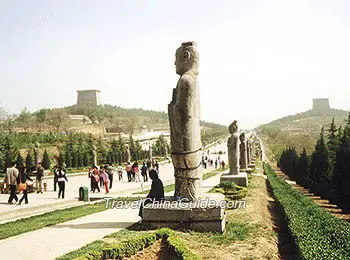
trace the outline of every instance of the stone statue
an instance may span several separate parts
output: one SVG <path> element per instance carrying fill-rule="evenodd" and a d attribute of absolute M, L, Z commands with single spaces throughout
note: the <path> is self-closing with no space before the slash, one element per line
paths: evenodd
<path fill-rule="evenodd" d="M 231 135 L 228 140 L 227 144 L 228 148 L 228 161 L 230 169 L 230 174 L 233 175 L 237 175 L 239 172 L 239 140 L 238 142 L 239 137 L 237 132 L 238 130 L 237 121 L 235 120 L 229 127 L 229 131 Z"/>
<path fill-rule="evenodd" d="M 149 160 L 152 161 L 153 155 L 152 146 L 150 143 L 149 148 Z"/>
<path fill-rule="evenodd" d="M 249 165 L 251 161 L 250 152 L 250 142 L 248 139 L 246 143 L 247 147 L 247 152 L 246 150 L 247 157 L 247 161 Z"/>
<path fill-rule="evenodd" d="M 126 160 L 127 162 L 131 162 L 131 158 L 130 149 L 128 144 L 125 145 L 126 149 L 126 158 L 127 156 Z"/>
<path fill-rule="evenodd" d="M 171 149 L 171 154 L 175 172 L 175 197 L 187 198 L 190 202 L 198 199 L 200 195 L 202 178 L 201 153 L 200 116 L 200 100 L 198 82 L 198 72 L 199 54 L 197 50 L 195 42 L 185 42 L 177 49 L 175 62 L 176 72 L 180 77 L 176 87 L 173 91 L 172 100 L 168 106 L 168 110 L 170 127 Z"/>
<path fill-rule="evenodd" d="M 92 145 L 93 151 L 92 149 L 93 157 L 93 165 L 96 166 L 97 166 L 97 154 L 96 150 L 97 150 L 95 145 Z"/>
<path fill-rule="evenodd" d="M 239 137 L 240 141 L 239 149 L 240 151 L 240 169 L 246 169 L 247 167 L 247 154 L 246 147 L 245 134 L 246 133 L 242 132 Z"/>
<path fill-rule="evenodd" d="M 40 147 L 40 143 L 36 141 L 35 140 L 34 146 L 35 144 L 34 153 L 35 165 L 37 166 L 39 162 L 43 161 L 42 160 L 42 157 L 41 152 L 39 148 Z"/>

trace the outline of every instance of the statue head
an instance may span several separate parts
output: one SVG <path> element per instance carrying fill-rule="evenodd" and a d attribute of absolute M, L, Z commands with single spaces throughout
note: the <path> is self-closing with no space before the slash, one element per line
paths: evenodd
<path fill-rule="evenodd" d="M 242 132 L 239 137 L 241 142 L 244 142 L 245 140 L 245 134 L 246 133 Z"/>
<path fill-rule="evenodd" d="M 35 144 L 35 148 L 39 148 L 40 147 L 40 143 L 36 141 L 35 140 L 34 146 Z"/>
<path fill-rule="evenodd" d="M 230 124 L 229 129 L 230 134 L 236 133 L 238 130 L 237 121 L 235 120 Z"/>
<path fill-rule="evenodd" d="M 182 75 L 186 72 L 190 70 L 191 70 L 197 74 L 198 72 L 199 54 L 197 50 L 197 46 L 195 42 L 185 42 L 177 49 L 176 54 L 175 64 L 176 68 L 176 73 L 181 76 Z"/>

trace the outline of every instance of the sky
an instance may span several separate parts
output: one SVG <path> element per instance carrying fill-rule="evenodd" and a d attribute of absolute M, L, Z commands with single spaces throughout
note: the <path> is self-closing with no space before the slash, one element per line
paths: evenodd
<path fill-rule="evenodd" d="M 0 0 L 0 106 L 13 113 L 19 113 L 25 106 L 31 113 L 41 108 L 52 108 L 73 105 L 77 100 L 77 90 L 100 89 L 102 103 L 129 108 L 141 108 L 167 112 L 167 107 L 178 79 L 174 66 L 175 52 L 182 42 L 196 41 L 200 55 L 199 72 L 199 84 L 201 100 L 201 120 L 227 125 L 236 119 L 240 128 L 247 129 L 282 117 L 312 109 L 312 98 L 329 98 L 331 108 L 350 110 L 350 1 L 303 0 L 277 1 L 224 0 L 216 1 L 193 0 L 189 1 L 133 0 L 106 1 L 78 0 L 43 1 L 25 0 Z"/>

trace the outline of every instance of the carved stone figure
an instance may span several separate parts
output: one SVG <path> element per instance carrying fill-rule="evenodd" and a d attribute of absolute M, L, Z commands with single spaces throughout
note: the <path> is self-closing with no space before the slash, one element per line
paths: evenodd
<path fill-rule="evenodd" d="M 93 165 L 97 166 L 97 154 L 96 150 L 97 150 L 95 145 L 92 146 L 93 150 L 92 149 L 93 157 Z"/>
<path fill-rule="evenodd" d="M 235 120 L 229 127 L 229 131 L 231 135 L 228 139 L 227 145 L 228 147 L 228 161 L 230 169 L 230 175 L 237 175 L 239 172 L 239 137 L 237 132 L 238 130 L 237 121 Z"/>
<path fill-rule="evenodd" d="M 239 136 L 240 142 L 239 148 L 240 152 L 240 168 L 242 169 L 246 169 L 247 167 L 247 154 L 246 147 L 245 134 L 244 132 Z"/>
<path fill-rule="evenodd" d="M 37 167 L 38 163 L 42 161 L 42 157 L 41 152 L 39 148 L 40 147 L 40 143 L 36 141 L 34 144 L 35 145 L 34 152 L 34 154 L 35 164 Z"/>
<path fill-rule="evenodd" d="M 175 62 L 176 72 L 180 77 L 176 87 L 173 91 L 172 101 L 168 106 L 168 110 L 170 126 L 171 148 L 171 154 L 175 172 L 175 197 L 179 197 L 186 198 L 190 201 L 194 201 L 198 199 L 200 194 L 202 177 L 201 156 L 200 114 L 200 100 L 198 82 L 198 72 L 199 54 L 197 50 L 195 42 L 185 42 L 177 49 Z"/>
<path fill-rule="evenodd" d="M 131 162 L 131 158 L 130 149 L 128 144 L 125 144 L 126 150 L 126 160 L 127 162 Z"/>
<path fill-rule="evenodd" d="M 149 148 L 149 160 L 152 160 L 153 156 L 152 146 L 150 143 Z"/>

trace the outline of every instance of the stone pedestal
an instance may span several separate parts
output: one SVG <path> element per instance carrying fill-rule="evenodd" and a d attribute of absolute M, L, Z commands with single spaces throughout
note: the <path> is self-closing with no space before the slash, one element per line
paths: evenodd
<path fill-rule="evenodd" d="M 200 232 L 217 232 L 224 233 L 226 217 L 224 210 L 219 204 L 221 200 L 210 197 L 204 198 L 196 202 L 178 202 L 172 197 L 165 197 L 165 201 L 163 203 L 155 204 L 148 204 L 143 208 L 142 215 L 143 213 L 142 223 L 153 228 L 157 228 L 168 227 L 174 229 L 180 228 L 189 229 Z"/>
<path fill-rule="evenodd" d="M 220 179 L 220 183 L 227 181 L 230 181 L 234 183 L 239 186 L 246 187 L 248 186 L 248 177 L 247 172 L 239 172 L 239 174 L 237 175 L 228 174 L 228 173 L 222 175 Z"/>
<path fill-rule="evenodd" d="M 250 174 L 252 174 L 252 169 L 251 168 L 247 168 L 246 170 L 245 168 L 245 172 L 249 175 Z"/>

